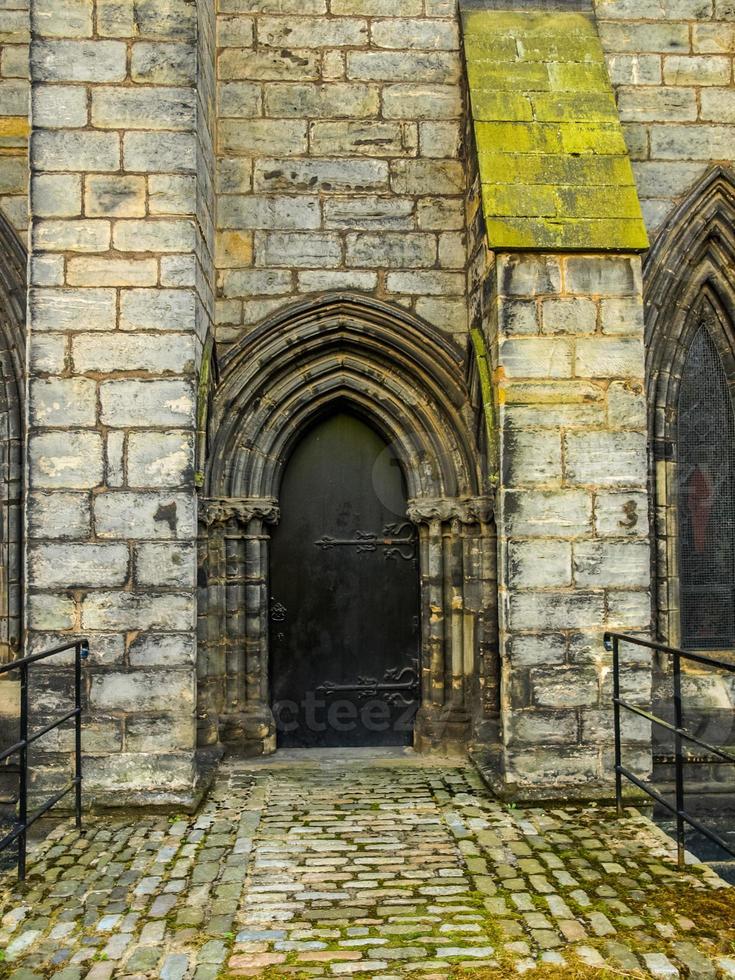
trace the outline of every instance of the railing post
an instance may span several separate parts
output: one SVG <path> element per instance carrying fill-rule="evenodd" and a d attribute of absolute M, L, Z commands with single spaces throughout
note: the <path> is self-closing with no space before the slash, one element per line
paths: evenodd
<path fill-rule="evenodd" d="M 677 860 L 680 870 L 685 864 L 684 852 L 685 848 L 684 799 L 684 785 L 682 739 L 681 735 L 683 718 L 682 713 L 681 680 L 681 659 L 679 651 L 674 651 L 673 656 L 673 672 L 674 694 L 673 698 L 675 733 L 675 778 L 676 812 Z"/>
<path fill-rule="evenodd" d="M 28 664 L 23 664 L 20 668 L 21 685 L 20 690 L 20 740 L 21 746 L 19 750 L 19 803 L 18 820 L 22 830 L 18 838 L 18 877 L 20 881 L 24 881 L 26 876 L 27 820 L 28 764 L 28 748 L 27 744 L 28 732 Z"/>
<path fill-rule="evenodd" d="M 622 816 L 623 812 L 622 785 L 622 773 L 621 718 L 620 709 L 619 640 L 615 635 L 612 639 L 613 667 L 613 701 L 614 723 L 615 763 L 615 783 L 616 807 L 618 816 Z"/>
<path fill-rule="evenodd" d="M 88 658 L 89 648 L 87 640 L 76 642 L 75 651 L 75 708 L 76 712 L 75 719 L 75 810 L 76 828 L 81 830 L 82 822 L 82 770 L 81 737 L 82 730 L 81 717 L 81 660 Z"/>

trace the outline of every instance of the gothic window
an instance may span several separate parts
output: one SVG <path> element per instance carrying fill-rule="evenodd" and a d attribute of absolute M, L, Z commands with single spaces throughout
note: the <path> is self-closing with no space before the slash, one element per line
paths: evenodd
<path fill-rule="evenodd" d="M 700 322 L 687 353 L 680 382 L 677 411 L 677 476 L 679 559 L 679 599 L 682 645 L 693 649 L 735 647 L 735 416 L 723 362 L 705 322 Z"/>

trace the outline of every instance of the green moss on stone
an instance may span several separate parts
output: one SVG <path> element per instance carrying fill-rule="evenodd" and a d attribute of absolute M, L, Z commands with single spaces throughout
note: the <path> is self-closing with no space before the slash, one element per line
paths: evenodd
<path fill-rule="evenodd" d="M 633 176 L 600 43 L 593 20 L 581 13 L 545 12 L 470 11 L 463 18 L 465 53 L 488 239 L 491 248 L 526 249 L 641 251 L 648 245 Z"/>

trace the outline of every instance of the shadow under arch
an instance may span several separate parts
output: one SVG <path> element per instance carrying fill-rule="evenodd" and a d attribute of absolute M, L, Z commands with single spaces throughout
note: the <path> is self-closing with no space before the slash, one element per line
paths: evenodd
<path fill-rule="evenodd" d="M 409 496 L 407 517 L 418 527 L 421 606 L 421 707 L 417 717 L 414 742 L 417 748 L 464 751 L 478 725 L 489 722 L 479 707 L 478 664 L 494 662 L 497 639 L 495 620 L 495 551 L 491 501 L 474 432 L 474 410 L 467 390 L 464 353 L 435 329 L 404 310 L 367 297 L 336 292 L 293 305 L 268 319 L 220 358 L 220 383 L 211 402 L 209 458 L 200 515 L 200 585 L 204 598 L 199 639 L 205 663 L 200 669 L 199 728 L 203 742 L 226 741 L 252 752 L 272 752 L 277 741 L 269 699 L 268 592 L 269 526 L 278 522 L 280 480 L 294 444 L 313 423 L 336 406 L 346 407 L 372 425 L 391 445 L 403 469 Z"/>
<path fill-rule="evenodd" d="M 15 230 L 0 212 L 0 485 L 2 498 L 0 545 L 0 662 L 12 659 L 21 650 L 23 639 L 23 587 L 22 564 L 23 536 L 23 471 L 25 376 L 27 253 Z"/>
<path fill-rule="evenodd" d="M 735 173 L 718 165 L 707 172 L 671 215 L 644 261 L 644 299 L 646 314 L 646 375 L 651 445 L 651 483 L 654 488 L 654 528 L 658 547 L 653 550 L 658 637 L 673 646 L 680 643 L 679 549 L 678 532 L 677 405 L 684 366 L 695 335 L 704 326 L 720 355 L 735 406 Z"/>

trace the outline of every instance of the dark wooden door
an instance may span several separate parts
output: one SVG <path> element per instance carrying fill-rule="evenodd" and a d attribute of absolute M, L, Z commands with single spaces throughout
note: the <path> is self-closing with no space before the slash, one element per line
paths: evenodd
<path fill-rule="evenodd" d="M 373 429 L 351 414 L 340 411 L 309 430 L 290 457 L 280 490 L 281 520 L 272 537 L 270 575 L 271 687 L 280 745 L 306 747 L 410 744 L 418 698 L 419 667 L 418 566 L 415 529 L 406 519 L 406 491 L 401 467 L 391 449 Z"/>

